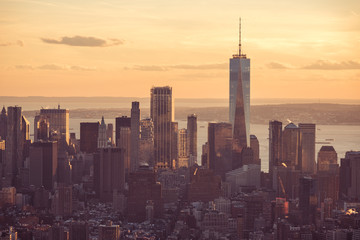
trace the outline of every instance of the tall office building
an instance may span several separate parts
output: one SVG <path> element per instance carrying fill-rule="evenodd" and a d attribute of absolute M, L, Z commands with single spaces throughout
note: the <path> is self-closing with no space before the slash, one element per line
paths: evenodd
<path fill-rule="evenodd" d="M 270 178 L 273 182 L 273 178 L 276 179 L 276 176 L 273 176 L 274 168 L 282 165 L 282 122 L 276 121 L 270 121 L 269 124 L 269 168 Z"/>
<path fill-rule="evenodd" d="M 340 199 L 346 199 L 351 201 L 355 201 L 360 199 L 360 173 L 359 175 L 360 169 L 360 151 L 349 151 L 345 153 L 345 157 L 341 159 L 340 176 L 340 184 L 339 182 L 340 190 L 339 188 L 340 194 Z"/>
<path fill-rule="evenodd" d="M 94 162 L 94 180 L 96 187 L 95 186 L 96 191 L 99 196 L 101 201 L 106 202 L 111 202 L 113 199 L 113 193 L 115 189 L 119 192 L 123 192 L 125 185 L 125 175 L 124 154 L 124 150 L 120 148 L 99 148 L 99 153 L 95 155 Z"/>
<path fill-rule="evenodd" d="M 250 135 L 250 147 L 253 151 L 253 164 L 261 165 L 260 154 L 260 150 L 258 138 L 254 135 Z"/>
<path fill-rule="evenodd" d="M 232 135 L 232 127 L 230 123 L 209 123 L 208 128 L 208 156 L 209 168 L 213 170 L 216 175 L 220 175 L 225 181 L 225 173 L 233 169 L 232 154 L 232 142 L 233 144 Z"/>
<path fill-rule="evenodd" d="M 4 140 L 6 139 L 7 125 L 7 113 L 5 107 L 3 107 L 3 108 L 0 115 L 0 137 L 3 141 Z"/>
<path fill-rule="evenodd" d="M 107 127 L 106 134 L 107 138 L 110 142 L 112 146 L 114 145 L 113 134 L 113 130 L 114 132 L 113 128 L 113 124 L 109 123 L 108 125 L 107 123 Z"/>
<path fill-rule="evenodd" d="M 178 168 L 178 122 L 171 122 L 171 152 L 172 168 Z"/>
<path fill-rule="evenodd" d="M 83 122 L 81 123 L 80 124 L 80 151 L 86 153 L 94 153 L 97 151 L 98 143 L 99 126 L 99 122 Z"/>
<path fill-rule="evenodd" d="M 50 127 L 49 122 L 46 118 L 41 118 L 34 122 L 37 122 L 36 126 L 34 126 L 34 142 L 41 140 L 45 141 L 49 140 L 49 131 Z"/>
<path fill-rule="evenodd" d="M 240 22 L 239 37 L 239 52 L 233 56 L 230 60 L 230 70 L 229 93 L 229 120 L 233 127 L 235 133 L 235 128 L 236 108 L 240 107 L 238 102 L 241 101 L 243 108 L 243 112 L 244 116 L 238 116 L 243 119 L 238 119 L 241 121 L 241 125 L 245 123 L 245 133 L 240 132 L 246 136 L 246 145 L 249 146 L 250 144 L 250 59 L 244 54 L 242 54 L 241 43 L 241 24 Z M 244 131 L 242 127 L 240 131 Z M 242 90 L 242 93 L 238 92 Z M 241 86 L 238 84 L 241 83 Z"/>
<path fill-rule="evenodd" d="M 102 115 L 102 119 L 100 124 L 98 128 L 98 135 L 97 144 L 97 148 L 103 148 L 107 147 L 108 142 L 107 133 L 107 127 L 104 120 L 104 118 Z"/>
<path fill-rule="evenodd" d="M 30 174 L 30 184 L 36 187 L 41 188 L 43 185 L 45 189 L 50 191 L 53 190 L 53 187 L 56 180 L 57 166 L 57 142 L 53 142 L 49 141 L 49 142 L 38 141 L 31 144 L 30 149 L 29 157 L 30 167 L 29 166 Z"/>
<path fill-rule="evenodd" d="M 318 153 L 317 167 L 317 171 L 328 171 L 330 170 L 332 165 L 337 165 L 337 153 L 334 148 L 333 146 L 322 146 L 319 152 Z"/>
<path fill-rule="evenodd" d="M 143 164 L 146 163 L 150 165 L 150 166 L 154 166 L 154 126 L 153 122 L 150 118 L 146 118 L 146 119 L 141 120 L 140 124 L 141 134 L 140 132 L 139 151 L 139 164 Z"/>
<path fill-rule="evenodd" d="M 301 169 L 303 173 L 309 173 L 311 174 L 316 173 L 315 151 L 315 138 L 316 128 L 315 124 L 307 123 L 301 123 L 299 124 L 300 132 L 300 142 L 301 150 L 300 154 L 301 158 Z"/>
<path fill-rule="evenodd" d="M 58 109 L 41 109 L 40 112 L 39 117 L 35 117 L 35 121 L 34 125 L 37 125 L 37 119 L 46 118 L 49 122 L 49 127 L 50 132 L 57 132 L 57 133 L 60 137 L 60 142 L 58 143 L 60 148 L 66 149 L 66 147 L 69 143 L 69 110 L 67 109 L 61 109 L 59 104 Z"/>
<path fill-rule="evenodd" d="M 172 146 L 172 131 L 173 111 L 172 88 L 168 86 L 163 87 L 153 87 L 151 91 L 150 114 L 154 124 L 154 150 L 155 166 L 157 167 L 172 168 L 172 152 L 171 154 Z"/>
<path fill-rule="evenodd" d="M 178 145 L 179 163 L 178 167 L 189 167 L 189 154 L 188 133 L 187 129 L 180 129 L 178 133 L 179 135 Z"/>
<path fill-rule="evenodd" d="M 130 158 L 132 163 L 131 166 L 131 172 L 135 171 L 138 168 L 139 164 L 139 148 L 140 128 L 140 113 L 139 102 L 132 102 L 131 115 L 131 151 Z"/>
<path fill-rule="evenodd" d="M 128 182 L 129 188 L 127 202 L 128 217 L 129 221 L 134 221 L 141 222 L 145 221 L 146 217 L 146 206 L 148 200 L 152 200 L 154 204 L 154 213 L 155 217 L 160 217 L 162 213 L 163 209 L 162 188 L 161 184 L 157 180 L 157 175 L 155 171 L 147 166 L 140 166 L 136 172 L 130 173 Z"/>
<path fill-rule="evenodd" d="M 317 183 L 316 179 L 313 178 L 308 176 L 304 176 L 299 179 L 299 209 L 302 213 L 302 218 L 303 224 L 308 224 L 315 223 L 316 216 L 317 198 L 317 194 L 318 190 Z"/>
<path fill-rule="evenodd" d="M 16 178 L 19 172 L 19 169 L 23 167 L 23 155 L 24 145 L 26 138 L 24 135 L 23 117 L 22 116 L 21 107 L 14 106 L 16 107 L 8 107 L 7 126 L 7 132 L 5 144 L 5 182 L 5 186 L 14 186 L 16 183 Z"/>
<path fill-rule="evenodd" d="M 187 120 L 187 135 L 188 141 L 189 156 L 191 160 L 191 164 L 190 165 L 197 163 L 197 118 L 196 114 L 189 114 Z"/>
<path fill-rule="evenodd" d="M 282 157 L 283 161 L 287 166 L 288 167 L 299 169 L 300 146 L 300 129 L 293 123 L 289 123 L 289 124 L 285 126 L 283 132 Z"/>
<path fill-rule="evenodd" d="M 115 142 L 117 147 L 119 146 L 120 130 L 122 128 L 127 128 L 131 129 L 131 118 L 126 116 L 121 116 L 123 117 L 117 117 L 115 120 Z"/>

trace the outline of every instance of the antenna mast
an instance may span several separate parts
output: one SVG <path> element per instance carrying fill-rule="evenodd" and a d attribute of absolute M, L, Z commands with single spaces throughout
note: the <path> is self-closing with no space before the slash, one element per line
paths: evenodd
<path fill-rule="evenodd" d="M 241 18 L 239 18 L 239 57 L 241 57 Z"/>

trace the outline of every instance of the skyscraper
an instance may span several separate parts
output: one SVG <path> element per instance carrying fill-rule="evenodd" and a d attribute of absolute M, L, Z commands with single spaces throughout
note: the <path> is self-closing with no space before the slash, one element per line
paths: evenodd
<path fill-rule="evenodd" d="M 172 131 L 173 111 L 172 88 L 168 86 L 163 87 L 152 87 L 151 91 L 150 114 L 154 124 L 154 149 L 155 167 L 172 167 L 172 155 L 171 151 L 172 141 Z"/>
<path fill-rule="evenodd" d="M 40 118 L 35 116 L 35 120 L 41 118 L 41 117 L 46 118 L 49 122 L 50 132 L 57 132 L 58 135 L 60 135 L 60 140 L 59 147 L 64 147 L 64 146 L 69 144 L 69 110 L 67 109 L 61 109 L 59 104 L 58 109 L 41 109 L 40 111 Z M 34 125 L 38 125 L 37 124 L 36 120 Z"/>
<path fill-rule="evenodd" d="M 147 163 L 151 166 L 154 166 L 154 126 L 153 122 L 150 118 L 146 118 L 146 119 L 141 120 L 140 124 L 141 130 L 141 137 L 139 145 L 140 150 L 139 151 L 139 164 L 142 164 Z"/>
<path fill-rule="evenodd" d="M 256 164 L 261 165 L 260 154 L 260 150 L 258 138 L 254 135 L 250 135 L 250 147 L 253 151 L 253 164 Z"/>
<path fill-rule="evenodd" d="M 270 121 L 269 124 L 269 171 L 271 182 L 272 180 L 274 184 L 274 178 L 276 181 L 277 177 L 273 176 L 274 168 L 278 166 L 281 166 L 282 162 L 282 122 L 276 121 Z"/>
<path fill-rule="evenodd" d="M 140 113 L 139 102 L 132 102 L 131 115 L 131 151 L 130 158 L 132 163 L 131 165 L 131 169 L 129 169 L 133 172 L 138 168 L 139 164 L 139 147 L 140 127 Z"/>
<path fill-rule="evenodd" d="M 6 156 L 5 163 L 5 177 L 6 181 L 5 185 L 14 186 L 15 184 L 16 177 L 18 174 L 19 169 L 23 167 L 23 150 L 25 139 L 23 127 L 23 122 L 22 113 L 21 107 L 16 107 L 18 106 L 12 107 L 8 107 L 7 128 L 7 132 L 5 144 L 5 152 Z"/>
<path fill-rule="evenodd" d="M 189 154 L 188 133 L 187 129 L 180 129 L 178 135 L 179 133 L 179 138 L 178 142 L 179 148 L 178 146 L 179 162 L 179 166 L 177 167 L 189 167 Z"/>
<path fill-rule="evenodd" d="M 315 133 L 316 131 L 315 124 L 307 123 L 301 123 L 299 124 L 300 132 L 300 139 L 301 153 L 300 151 L 301 157 L 301 168 L 302 172 L 312 174 L 316 172 L 315 151 Z"/>
<path fill-rule="evenodd" d="M 290 123 L 284 127 L 283 134 L 283 138 L 282 149 L 283 153 L 282 157 L 283 161 L 287 166 L 288 167 L 299 169 L 299 165 L 300 147 L 300 131 L 298 127 L 293 123 Z"/>
<path fill-rule="evenodd" d="M 189 155 L 191 162 L 190 160 L 190 165 L 197 163 L 197 118 L 196 114 L 189 114 L 187 120 L 187 134 L 188 142 L 187 140 L 188 145 Z"/>
<path fill-rule="evenodd" d="M 49 141 L 48 142 L 38 141 L 39 142 L 32 143 L 30 147 L 30 184 L 40 188 L 40 187 L 44 186 L 45 190 L 53 190 L 53 187 L 56 180 L 57 164 L 57 142 L 53 142 Z"/>
<path fill-rule="evenodd" d="M 102 119 L 100 124 L 98 128 L 98 132 L 97 147 L 99 148 L 103 148 L 107 147 L 107 140 L 108 142 L 107 133 L 107 127 L 104 120 L 104 118 L 102 115 Z"/>
<path fill-rule="evenodd" d="M 92 153 L 96 152 L 98 144 L 99 124 L 100 126 L 99 122 L 84 122 L 80 123 L 80 151 L 86 153 Z"/>
<path fill-rule="evenodd" d="M 7 113 L 5 107 L 3 107 L 3 108 L 0 115 L 0 138 L 4 140 L 6 139 L 7 125 Z"/>
<path fill-rule="evenodd" d="M 320 171 L 328 171 L 331 169 L 331 165 L 337 165 L 337 154 L 333 146 L 322 146 L 318 154 L 317 166 L 317 170 Z"/>
<path fill-rule="evenodd" d="M 225 173 L 233 169 L 232 154 L 232 127 L 230 123 L 209 123 L 208 128 L 208 151 L 209 155 L 208 156 L 209 168 L 213 170 L 216 175 L 220 175 L 225 180 Z"/>
<path fill-rule="evenodd" d="M 241 124 L 245 124 L 245 133 L 241 133 L 246 137 L 246 145 L 249 146 L 250 144 L 250 59 L 244 54 L 242 54 L 241 43 L 241 23 L 240 21 L 239 38 L 239 50 L 238 54 L 234 54 L 230 61 L 230 70 L 229 93 L 229 120 L 233 127 L 233 131 L 235 132 L 235 126 L 236 110 L 239 99 L 242 103 L 243 107 L 244 116 L 238 116 L 243 119 L 239 119 L 241 122 Z M 242 89 L 242 93 L 239 93 L 239 89 Z M 239 82 L 243 85 L 239 87 Z M 243 129 L 241 126 L 241 132 Z"/>

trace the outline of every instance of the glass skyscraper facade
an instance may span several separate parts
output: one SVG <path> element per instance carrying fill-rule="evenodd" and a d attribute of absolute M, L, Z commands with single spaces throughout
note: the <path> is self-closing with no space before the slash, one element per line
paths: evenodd
<path fill-rule="evenodd" d="M 239 75 L 241 71 L 242 84 L 244 103 L 244 107 L 246 131 L 246 135 L 247 145 L 250 146 L 250 59 L 245 56 L 247 55 L 233 55 L 233 58 L 230 59 L 230 70 L 229 93 L 229 121 L 232 125 L 234 130 L 235 112 L 236 106 L 237 86 Z"/>

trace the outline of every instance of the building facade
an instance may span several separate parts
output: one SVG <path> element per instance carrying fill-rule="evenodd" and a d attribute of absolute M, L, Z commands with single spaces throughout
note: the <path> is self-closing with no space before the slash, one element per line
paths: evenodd
<path fill-rule="evenodd" d="M 154 152 L 155 166 L 161 168 L 172 168 L 172 155 L 171 151 L 172 147 L 172 131 L 173 111 L 172 88 L 167 86 L 165 87 L 153 87 L 151 91 L 150 114 L 154 124 Z"/>

